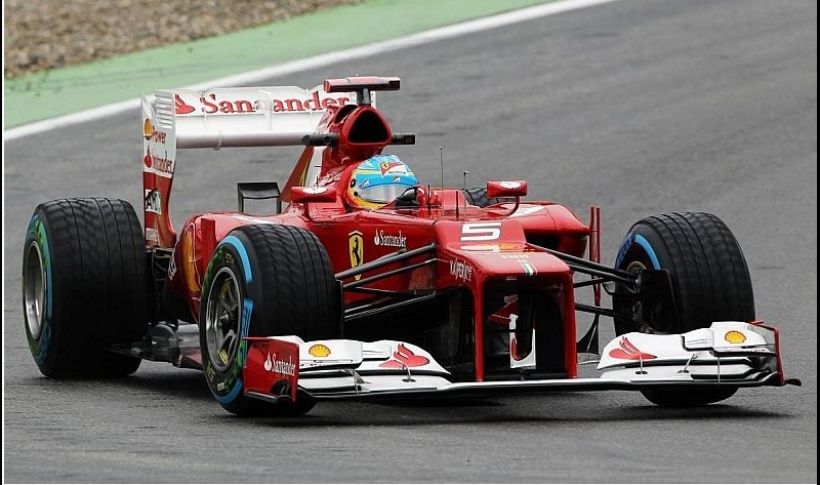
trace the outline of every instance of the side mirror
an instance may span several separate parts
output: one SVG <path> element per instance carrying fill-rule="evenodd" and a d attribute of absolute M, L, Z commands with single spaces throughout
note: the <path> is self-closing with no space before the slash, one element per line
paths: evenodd
<path fill-rule="evenodd" d="M 334 188 L 326 187 L 309 187 L 297 186 L 295 187 L 291 187 L 291 201 L 295 203 L 299 203 L 334 202 L 336 201 L 336 191 Z"/>
<path fill-rule="evenodd" d="M 491 198 L 504 197 L 519 197 L 526 196 L 528 191 L 527 181 L 522 180 L 518 180 L 516 181 L 488 181 L 486 187 L 487 197 Z"/>

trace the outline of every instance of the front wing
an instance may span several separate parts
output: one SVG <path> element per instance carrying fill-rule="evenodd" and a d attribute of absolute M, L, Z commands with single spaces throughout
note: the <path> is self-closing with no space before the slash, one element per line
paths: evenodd
<path fill-rule="evenodd" d="M 601 376 L 592 378 L 517 380 L 477 382 L 453 382 L 449 373 L 435 361 L 431 355 L 419 347 L 408 343 L 385 340 L 374 342 L 335 340 L 305 342 L 294 336 L 248 338 L 249 343 L 244 375 L 246 396 L 273 402 L 283 399 L 294 401 L 304 396 L 319 400 L 425 399 L 502 396 L 513 394 L 534 394 L 561 391 L 640 390 L 663 388 L 692 389 L 720 386 L 727 387 L 744 387 L 801 385 L 798 379 L 785 379 L 780 354 L 778 330 L 758 323 L 716 322 L 709 327 L 682 334 L 660 335 L 629 333 L 616 338 L 605 347 L 597 367 Z"/>

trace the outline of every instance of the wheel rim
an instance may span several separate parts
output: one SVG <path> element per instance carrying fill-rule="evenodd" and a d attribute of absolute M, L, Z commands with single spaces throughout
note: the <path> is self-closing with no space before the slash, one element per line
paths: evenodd
<path fill-rule="evenodd" d="M 29 333 L 33 339 L 37 339 L 41 333 L 42 325 L 43 312 L 45 304 L 45 273 L 39 244 L 34 240 L 27 248 L 24 261 L 23 285 L 24 289 L 24 302 L 26 322 Z"/>
<path fill-rule="evenodd" d="M 668 334 L 669 332 L 667 328 L 663 328 L 663 325 L 659 328 L 654 321 L 644 323 L 642 327 L 638 330 L 643 333 L 662 334 Z M 647 265 L 642 262 L 643 261 L 633 260 L 627 266 L 626 271 L 634 274 L 648 269 Z"/>
<path fill-rule="evenodd" d="M 205 327 L 207 348 L 210 361 L 218 371 L 224 371 L 232 364 L 239 346 L 240 336 L 241 309 L 240 302 L 240 289 L 235 275 L 230 268 L 223 267 L 216 274 L 208 294 L 205 319 Z"/>
<path fill-rule="evenodd" d="M 626 271 L 630 273 L 637 273 L 640 271 L 645 270 L 648 268 L 647 267 L 643 262 L 635 260 L 637 261 L 631 261 L 628 266 L 627 265 Z"/>

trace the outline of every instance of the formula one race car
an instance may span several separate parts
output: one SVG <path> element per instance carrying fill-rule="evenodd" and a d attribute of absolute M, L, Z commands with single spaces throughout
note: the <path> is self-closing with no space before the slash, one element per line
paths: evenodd
<path fill-rule="evenodd" d="M 600 263 L 600 210 L 592 208 L 586 224 L 560 203 L 520 200 L 529 190 L 524 180 L 491 181 L 481 188 L 445 188 L 419 183 L 410 167 L 396 156 L 382 153 L 390 145 L 415 143 L 413 133 L 395 133 L 375 105 L 375 91 L 399 90 L 399 78 L 359 77 L 324 81 L 323 90 L 285 87 L 160 91 L 143 100 L 144 231 L 128 202 L 98 198 L 56 200 L 37 206 L 28 228 L 23 259 L 23 290 L 26 331 L 31 351 L 42 374 L 53 377 L 129 375 L 146 359 L 202 369 L 211 392 L 224 408 L 236 414 L 301 414 L 320 400 L 392 400 L 539 393 L 561 390 L 637 390 L 658 405 L 689 406 L 723 401 L 742 387 L 800 385 L 797 379 L 786 379 L 780 357 L 778 330 L 755 320 L 752 284 L 738 241 L 720 219 L 707 213 L 670 213 L 642 219 L 629 230 L 612 268 Z M 279 146 L 306 145 L 287 183 L 256 182 L 238 183 L 238 210 L 194 215 L 176 231 L 170 220 L 169 201 L 178 149 Z M 578 354 L 599 354 L 600 378 L 578 378 Z M 612 317 L 618 337 L 598 352 L 599 317 Z M 273 215 L 252 215 L 243 210 L 247 200 L 266 200 Z M 576 312 L 592 314 L 590 329 L 578 338 Z M 587 304 L 575 300 L 576 288 L 593 290 Z M 612 307 L 602 307 L 602 292 L 612 295 Z"/>

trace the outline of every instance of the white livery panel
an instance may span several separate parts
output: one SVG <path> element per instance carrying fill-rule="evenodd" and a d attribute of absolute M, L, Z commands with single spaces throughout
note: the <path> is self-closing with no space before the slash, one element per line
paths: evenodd
<path fill-rule="evenodd" d="M 599 378 L 553 379 L 478 382 L 453 382 L 449 373 L 427 352 L 415 345 L 396 341 L 361 342 L 350 340 L 329 340 L 305 342 L 295 336 L 252 338 L 245 370 L 246 392 L 250 396 L 273 401 L 283 397 L 297 399 L 297 390 L 318 399 L 361 399 L 499 395 L 503 393 L 537 393 L 561 390 L 639 390 L 662 387 L 701 386 L 753 387 L 766 385 L 777 386 L 800 383 L 785 380 L 780 362 L 777 330 L 765 326 L 740 322 L 714 322 L 710 328 L 677 335 L 659 335 L 630 333 L 616 338 L 605 347 L 598 368 L 602 372 Z M 283 362 L 298 362 L 298 373 L 285 375 L 270 371 L 273 366 L 262 360 L 264 355 L 282 356 L 291 352 Z"/>

